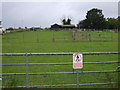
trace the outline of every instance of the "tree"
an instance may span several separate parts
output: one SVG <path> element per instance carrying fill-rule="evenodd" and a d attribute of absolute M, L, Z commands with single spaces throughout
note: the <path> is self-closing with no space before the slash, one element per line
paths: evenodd
<path fill-rule="evenodd" d="M 68 18 L 66 22 L 66 19 L 63 19 L 62 21 L 64 26 L 65 25 L 71 25 L 71 19 Z"/>
<path fill-rule="evenodd" d="M 62 21 L 64 26 L 66 24 L 66 20 L 64 19 Z"/>
<path fill-rule="evenodd" d="M 25 29 L 28 29 L 26 26 Z"/>
<path fill-rule="evenodd" d="M 83 24 L 81 25 L 88 29 L 103 29 L 105 24 L 105 19 L 103 13 L 102 15 L 102 10 L 95 8 L 92 9 L 87 12 L 86 19 L 82 21 Z"/>
<path fill-rule="evenodd" d="M 0 25 L 2 25 L 2 21 L 0 21 Z"/>
<path fill-rule="evenodd" d="M 87 28 L 87 24 L 86 19 L 81 21 L 80 21 L 78 25 L 78 28 Z"/>
<path fill-rule="evenodd" d="M 119 32 L 120 30 L 120 16 L 118 16 L 119 26 L 118 27 Z"/>
<path fill-rule="evenodd" d="M 119 18 L 117 18 L 120 23 L 120 16 L 117 17 Z"/>
<path fill-rule="evenodd" d="M 107 24 L 106 23 L 107 29 L 119 29 L 120 27 L 120 23 L 118 19 L 112 18 L 107 18 L 106 22 Z"/>
<path fill-rule="evenodd" d="M 8 30 L 15 30 L 11 27 L 7 28 L 9 29 L 5 29 Z"/>
<path fill-rule="evenodd" d="M 66 23 L 67 25 L 71 25 L 71 19 L 68 18 Z"/>

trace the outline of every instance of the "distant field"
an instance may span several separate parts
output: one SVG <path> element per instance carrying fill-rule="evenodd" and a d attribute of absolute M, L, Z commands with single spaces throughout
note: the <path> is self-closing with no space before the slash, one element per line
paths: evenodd
<path fill-rule="evenodd" d="M 9 52 L 16 53 L 35 52 L 68 52 L 103 52 L 118 51 L 118 33 L 108 32 L 89 32 L 87 33 L 92 33 L 94 35 L 98 35 L 98 33 L 102 33 L 104 37 L 108 37 L 108 39 L 104 40 L 104 38 L 102 38 L 96 41 L 92 40 L 91 41 L 85 40 L 77 41 L 73 41 L 71 37 L 72 37 L 71 32 L 69 31 L 29 31 L 27 32 L 23 32 L 9 33 L 5 35 L 3 35 L 3 41 L 2 39 L 3 45 L 3 53 L 7 53 Z M 57 40 L 53 41 L 53 32 L 56 39 L 63 38 L 67 38 L 67 40 Z M 112 35 L 112 40 L 111 38 Z"/>
<path fill-rule="evenodd" d="M 86 33 L 90 34 L 92 38 L 91 40 L 85 39 L 78 39 L 79 37 L 80 38 L 78 33 L 77 38 L 77 39 L 73 40 L 71 31 L 49 31 L 46 30 L 42 31 L 31 31 L 23 32 L 9 33 L 5 35 L 3 35 L 2 43 L 2 47 L 3 53 L 39 53 L 60 52 L 118 52 L 118 33 L 110 32 L 94 32 L 90 31 L 84 32 L 83 31 L 80 33 Z M 76 74 L 62 74 L 58 75 L 29 75 L 29 85 L 41 85 L 60 84 L 75 84 L 76 82 Z M 80 75 L 80 83 L 89 83 L 93 82 L 97 83 L 102 82 L 112 82 L 117 81 L 118 78 L 117 73 L 94 73 L 90 74 L 84 74 Z M 51 72 L 73 72 L 72 65 L 30 65 L 29 68 L 29 73 Z M 63 63 L 72 62 L 72 55 L 57 55 L 53 56 L 29 56 L 29 63 Z M 114 61 L 118 61 L 118 55 L 85 55 L 84 58 L 84 62 L 97 62 Z M 25 87 L 25 80 L 26 76 L 24 75 L 17 75 L 13 77 L 9 76 L 2 76 L 4 77 L 3 82 L 3 86 L 17 86 L 24 85 Z M 84 71 L 111 70 L 115 70 L 118 64 L 85 64 L 83 70 Z M 26 63 L 26 59 L 25 56 L 3 56 L 3 60 L 2 63 L 5 64 L 22 63 Z M 23 65 L 24 66 L 3 66 L 3 73 L 24 73 L 26 72 L 25 68 L 27 67 Z M 100 87 L 104 87 L 102 88 L 109 87 L 117 87 L 116 85 L 110 86 L 112 85 L 99 85 L 101 86 L 98 85 L 94 86 L 80 86 L 83 87 L 95 87 L 93 88 Z M 11 82 L 14 81 L 14 83 Z"/>

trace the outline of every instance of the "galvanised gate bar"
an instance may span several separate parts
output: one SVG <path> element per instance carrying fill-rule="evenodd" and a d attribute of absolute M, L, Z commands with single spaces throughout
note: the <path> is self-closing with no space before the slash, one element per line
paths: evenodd
<path fill-rule="evenodd" d="M 116 70 L 102 71 L 89 71 L 73 72 L 58 72 L 42 73 L 28 73 L 29 64 L 30 65 L 71 65 L 74 63 L 28 63 L 28 57 L 32 55 L 72 55 L 75 53 L 1 53 L 0 55 L 5 56 L 26 56 L 26 62 L 25 64 L 0 64 L 0 65 L 4 66 L 8 66 L 9 65 L 9 66 L 18 65 L 26 65 L 26 73 L 4 73 L 0 74 L 1 75 L 26 75 L 26 86 L 22 86 L 10 87 L 1 87 L 4 88 L 23 88 L 27 87 L 25 88 L 34 87 L 53 87 L 68 86 L 77 86 L 78 89 L 79 86 L 92 85 L 102 85 L 115 84 L 119 82 L 115 82 L 101 83 L 94 83 L 80 84 L 80 81 L 79 83 L 78 78 L 81 78 L 77 76 L 79 75 L 77 74 L 92 73 L 104 73 L 117 72 L 115 73 L 120 72 L 120 70 Z M 60 85 L 47 85 L 31 86 L 29 84 L 29 79 L 28 75 L 51 75 L 54 74 L 76 74 L 76 84 L 66 84 L 62 85 L 64 84 Z M 77 52 L 77 54 L 80 53 L 78 54 L 88 55 L 92 55 L 107 54 L 120 54 L 120 52 L 85 52 L 81 53 Z M 103 64 L 116 63 L 120 63 L 120 61 L 113 61 L 111 62 L 83 62 L 83 64 Z"/>

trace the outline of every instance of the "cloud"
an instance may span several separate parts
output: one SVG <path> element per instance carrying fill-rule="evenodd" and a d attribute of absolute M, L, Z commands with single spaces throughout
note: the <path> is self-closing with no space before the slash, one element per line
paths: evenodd
<path fill-rule="evenodd" d="M 118 16 L 120 16 L 120 2 L 119 0 L 118 7 Z"/>
<path fill-rule="evenodd" d="M 2 21 L 2 3 L 0 1 L 0 21 Z"/>
<path fill-rule="evenodd" d="M 95 8 L 102 9 L 105 16 L 106 17 L 117 17 L 118 8 L 117 3 L 118 2 L 95 2 L 97 3 L 93 2 L 4 2 L 2 5 L 2 11 L 3 27 L 7 28 L 10 27 L 23 27 L 27 26 L 28 27 L 37 26 L 46 27 L 50 27 L 51 24 L 58 23 L 60 24 L 61 23 L 61 19 L 69 17 L 72 18 L 72 23 L 75 24 L 76 24 L 81 20 L 85 19 L 85 18 L 87 11 L 93 8 Z"/>

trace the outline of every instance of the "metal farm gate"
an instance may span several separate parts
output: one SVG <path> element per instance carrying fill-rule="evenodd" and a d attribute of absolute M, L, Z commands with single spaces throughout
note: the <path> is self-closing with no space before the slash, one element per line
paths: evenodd
<path fill-rule="evenodd" d="M 1 88 L 24 88 L 39 87 L 60 87 L 65 86 L 63 87 L 68 86 L 76 86 L 78 88 L 79 86 L 92 85 L 102 85 L 115 84 L 119 82 L 112 82 L 104 83 L 106 82 L 100 83 L 89 83 L 81 84 L 78 79 L 79 78 L 80 78 L 79 74 L 90 73 L 105 73 L 116 72 L 116 73 L 120 72 L 120 70 L 111 70 L 107 71 L 109 70 L 105 71 L 80 71 L 82 72 L 78 71 L 80 72 L 77 71 L 73 72 L 75 71 L 71 72 L 51 72 L 47 73 L 49 72 L 45 73 L 28 73 L 29 67 L 29 65 L 71 65 L 74 63 L 28 63 L 29 60 L 28 57 L 34 55 L 72 55 L 75 53 L 3 53 L 1 54 L 0 55 L 3 56 L 26 56 L 26 63 L 24 64 L 1 64 L 2 66 L 6 66 L 10 65 L 8 66 L 21 65 L 25 65 L 26 67 L 26 73 L 4 73 L 0 74 L 0 75 L 4 76 L 8 76 L 12 75 L 10 76 L 19 75 L 26 75 L 26 86 L 22 86 L 10 87 L 4 87 L 4 86 Z M 27 76 L 32 75 L 53 75 L 55 74 L 76 74 L 76 83 L 70 84 L 54 85 L 45 85 L 33 86 L 29 85 L 29 77 Z M 80 53 L 78 54 L 88 55 L 92 55 L 107 54 L 120 54 L 120 52 L 82 52 L 84 53 Z M 120 63 L 120 61 L 114 61 L 112 62 L 83 62 L 83 64 L 103 64 L 116 63 Z"/>

